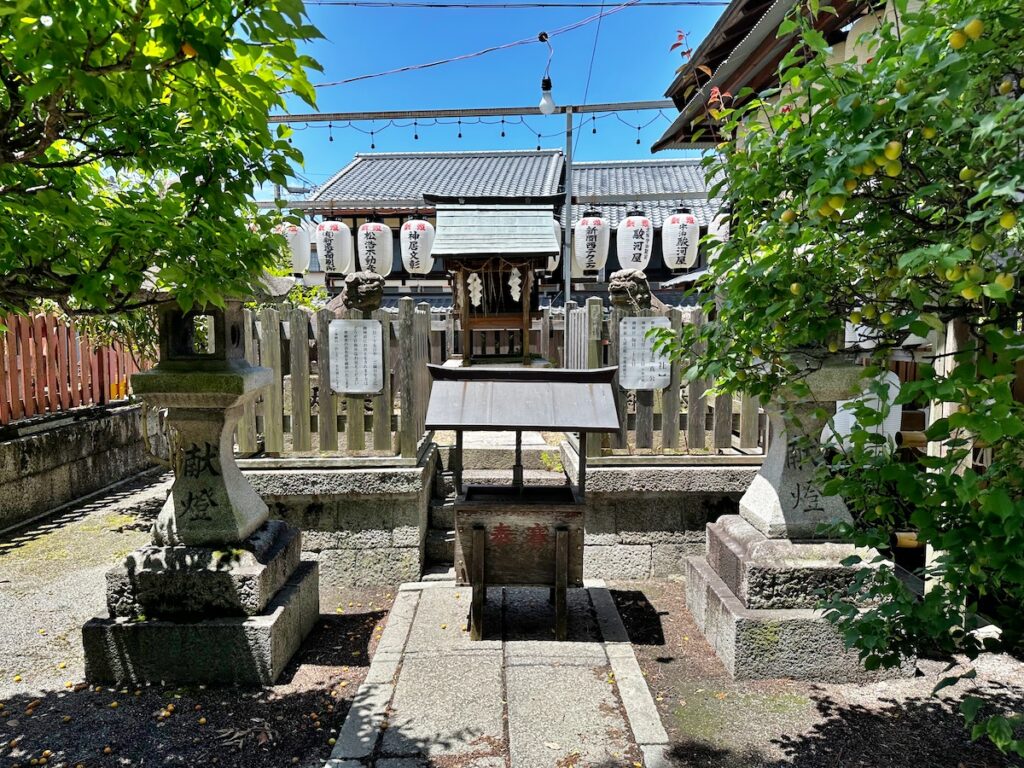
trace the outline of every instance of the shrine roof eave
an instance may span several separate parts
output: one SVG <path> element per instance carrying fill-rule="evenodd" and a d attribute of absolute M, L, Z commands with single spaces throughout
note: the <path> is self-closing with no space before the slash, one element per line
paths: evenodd
<path fill-rule="evenodd" d="M 429 365 L 432 387 L 426 417 L 426 428 L 438 430 L 499 431 L 526 430 L 584 432 L 614 432 L 621 428 L 613 382 L 617 368 L 579 370 L 518 367 L 498 368 L 451 368 Z"/>

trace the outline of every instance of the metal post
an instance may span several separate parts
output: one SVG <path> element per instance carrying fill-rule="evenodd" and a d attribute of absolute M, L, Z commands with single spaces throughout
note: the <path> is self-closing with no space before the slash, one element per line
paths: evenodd
<path fill-rule="evenodd" d="M 523 475 L 522 452 L 522 431 L 516 429 L 515 434 L 515 457 L 513 471 L 513 485 L 521 495 L 523 489 Z"/>
<path fill-rule="evenodd" d="M 564 299 L 567 303 L 571 298 L 571 250 L 572 216 L 572 153 L 573 131 L 573 107 L 567 105 L 565 109 L 566 121 L 565 176 L 565 200 L 563 210 L 563 229 L 562 262 L 564 281 Z"/>

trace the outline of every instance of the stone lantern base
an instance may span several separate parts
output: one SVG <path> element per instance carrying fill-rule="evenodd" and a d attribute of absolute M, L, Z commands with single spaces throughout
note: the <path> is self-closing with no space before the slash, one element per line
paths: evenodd
<path fill-rule="evenodd" d="M 846 651 L 841 633 L 814 607 L 821 599 L 821 594 L 845 589 L 854 579 L 854 574 L 876 558 L 876 550 L 856 550 L 852 544 L 826 540 L 829 524 L 853 521 L 841 497 L 824 495 L 815 480 L 814 465 L 818 437 L 835 402 L 860 392 L 862 369 L 839 360 L 829 360 L 804 378 L 812 397 L 806 401 L 784 390 L 766 408 L 775 438 L 753 483 L 740 501 L 740 514 L 725 516 L 707 526 L 706 557 L 689 557 L 685 566 L 687 604 L 698 625 L 734 678 L 748 679 L 780 677 L 828 682 L 854 682 L 904 674 L 914 669 L 911 663 L 898 670 L 867 672 L 854 651 Z M 841 565 L 843 560 L 857 553 L 863 561 L 854 568 Z M 793 417 L 788 425 L 783 418 L 783 409 Z"/>
<path fill-rule="evenodd" d="M 769 539 L 738 515 L 728 515 L 707 526 L 707 557 L 688 557 L 685 566 L 687 605 L 699 627 L 734 679 L 787 678 L 825 682 L 853 682 L 877 679 L 880 673 L 865 671 L 855 652 L 845 650 L 841 634 L 813 607 L 819 599 L 816 590 L 849 585 L 855 569 L 842 566 L 841 561 L 856 551 L 852 545 L 833 542 L 796 542 L 786 539 Z"/>
<path fill-rule="evenodd" d="M 191 546 L 146 546 L 130 554 L 122 566 L 107 573 L 107 601 L 110 618 L 94 618 L 83 626 L 86 674 L 89 681 L 119 686 L 158 683 L 263 685 L 273 683 L 319 618 L 317 563 L 300 561 L 300 532 L 279 521 L 269 521 L 238 545 L 219 549 Z"/>

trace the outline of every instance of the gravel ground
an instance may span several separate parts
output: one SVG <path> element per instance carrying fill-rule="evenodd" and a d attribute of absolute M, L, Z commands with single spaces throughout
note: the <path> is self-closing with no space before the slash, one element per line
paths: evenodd
<path fill-rule="evenodd" d="M 685 608 L 684 583 L 676 578 L 638 583 L 618 583 L 610 585 L 670 739 L 671 764 L 677 768 L 781 768 L 788 765 L 801 768 L 866 766 L 872 768 L 996 768 L 1024 765 L 1003 756 L 987 742 L 971 743 L 956 708 L 956 698 L 972 684 L 962 683 L 933 697 L 930 690 L 943 676 L 944 662 L 921 660 L 916 677 L 863 685 L 829 685 L 780 680 L 733 682 Z M 1024 664 L 1002 655 L 979 658 L 977 688 L 995 704 L 1024 711 Z"/>
<path fill-rule="evenodd" d="M 149 538 L 149 528 L 170 487 L 169 476 L 152 476 L 131 482 L 90 502 L 0 539 L 0 767 L 53 766 L 219 766 L 244 768 L 321 767 L 365 674 L 394 596 L 391 588 L 351 590 L 339 605 L 321 606 L 324 615 L 277 685 L 260 690 L 148 687 L 138 690 L 92 689 L 82 681 L 83 672 L 80 627 L 89 617 L 105 614 L 104 572 Z"/>

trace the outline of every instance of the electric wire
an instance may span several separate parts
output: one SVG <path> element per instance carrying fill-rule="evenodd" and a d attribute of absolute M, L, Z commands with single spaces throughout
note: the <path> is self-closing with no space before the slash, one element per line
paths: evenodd
<path fill-rule="evenodd" d="M 314 84 L 314 88 L 327 88 L 412 71 L 427 69 L 451 63 L 473 59 L 495 52 L 533 43 L 547 42 L 535 35 L 530 37 L 486 48 L 479 51 L 419 64 L 405 66 L 389 70 L 356 76 L 340 80 Z M 546 37 L 550 38 L 573 31 L 603 18 L 638 4 L 641 0 L 628 0 L 626 2 L 546 33 Z"/>

